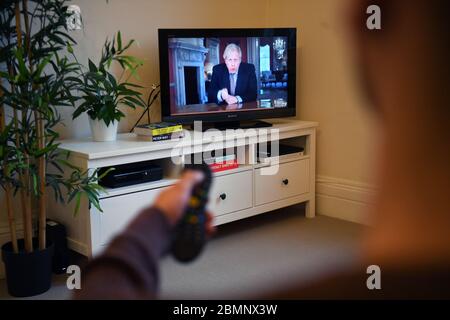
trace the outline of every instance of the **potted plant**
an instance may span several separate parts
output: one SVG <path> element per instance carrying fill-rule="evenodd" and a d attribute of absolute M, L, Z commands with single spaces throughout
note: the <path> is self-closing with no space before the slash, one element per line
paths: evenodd
<path fill-rule="evenodd" d="M 88 63 L 88 71 L 83 73 L 83 83 L 80 85 L 81 97 L 83 101 L 76 109 L 73 115 L 74 120 L 84 112 L 88 113 L 94 141 L 112 141 L 116 139 L 117 129 L 118 124 L 121 118 L 125 116 L 118 106 L 124 105 L 135 109 L 136 106 L 146 107 L 146 104 L 141 97 L 141 93 L 131 88 L 142 88 L 141 86 L 128 82 L 132 76 L 139 80 L 137 69 L 143 64 L 141 60 L 135 57 L 123 54 L 131 46 L 134 40 L 129 41 L 124 47 L 122 41 L 120 30 L 111 41 L 107 39 L 102 50 L 102 56 L 97 66 L 89 58 Z M 111 72 L 112 65 L 119 65 L 121 69 L 121 76 L 117 79 Z M 122 79 L 126 76 L 125 80 Z"/>
<path fill-rule="evenodd" d="M 56 200 L 63 201 L 77 200 L 76 211 L 79 205 L 81 196 L 85 195 L 93 205 L 99 208 L 98 196 L 102 189 L 98 184 L 97 171 L 90 175 L 67 162 L 68 155 L 59 150 L 57 140 L 60 135 L 53 129 L 61 120 L 58 110 L 60 107 L 73 106 L 78 98 L 72 94 L 78 84 L 76 73 L 79 68 L 77 63 L 69 60 L 67 54 L 73 53 L 72 46 L 76 42 L 67 34 L 66 21 L 69 15 L 65 0 L 3 0 L 0 5 L 0 185 L 5 193 L 7 214 L 11 241 L 2 246 L 2 259 L 5 264 L 6 277 L 9 293 L 14 296 L 29 296 L 45 292 L 51 286 L 51 271 L 52 245 L 46 241 L 46 197 L 49 189 L 53 190 Z M 21 211 L 21 221 L 23 225 L 23 239 L 18 239 L 17 224 L 15 220 L 15 211 Z M 70 175 L 64 176 L 62 167 L 68 167 Z M 21 203 L 18 207 L 14 205 L 16 201 Z"/>

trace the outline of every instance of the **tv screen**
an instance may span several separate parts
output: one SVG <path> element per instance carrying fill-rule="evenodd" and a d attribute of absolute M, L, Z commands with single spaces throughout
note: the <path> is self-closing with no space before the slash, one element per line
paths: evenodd
<path fill-rule="evenodd" d="M 265 29 L 159 29 L 159 37 L 162 113 L 163 121 L 174 121 L 184 123 L 191 123 L 195 120 L 217 122 L 243 120 L 251 120 L 295 115 L 296 28 L 267 28 Z"/>

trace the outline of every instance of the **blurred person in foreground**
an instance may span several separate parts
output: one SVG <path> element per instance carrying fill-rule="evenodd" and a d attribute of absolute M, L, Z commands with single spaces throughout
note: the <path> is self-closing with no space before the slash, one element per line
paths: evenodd
<path fill-rule="evenodd" d="M 385 0 L 381 1 L 355 0 L 351 12 L 350 26 L 358 59 L 361 84 L 373 107 L 373 111 L 379 118 L 382 129 L 382 145 L 378 167 L 379 183 L 375 211 L 372 216 L 373 224 L 365 236 L 361 262 L 353 270 L 333 276 L 307 288 L 294 287 L 277 295 L 287 298 L 450 298 L 450 21 L 448 17 L 450 10 L 450 1 L 440 0 Z M 366 8 L 375 3 L 381 8 L 382 30 L 370 30 L 366 28 Z M 366 282 L 369 276 L 366 271 L 369 265 L 378 265 L 381 270 L 381 290 L 368 290 Z"/>
<path fill-rule="evenodd" d="M 308 286 L 296 285 L 279 292 L 274 292 L 259 298 L 329 298 L 333 299 L 364 298 L 450 298 L 450 52 L 450 0 L 425 0 L 421 1 L 391 0 L 374 1 L 354 0 L 351 7 L 351 29 L 358 58 L 357 64 L 361 73 L 361 82 L 381 123 L 383 131 L 383 144 L 379 168 L 379 190 L 373 217 L 374 225 L 366 234 L 361 261 L 350 270 L 330 276 Z M 76 293 L 76 298 L 156 298 L 158 276 L 157 269 L 159 256 L 167 251 L 171 232 L 185 205 L 191 187 L 196 180 L 192 176 L 181 180 L 179 188 L 161 194 L 153 207 L 143 212 L 119 238 L 115 240 L 101 257 L 93 260 L 84 275 L 83 289 Z M 366 29 L 367 7 L 373 4 L 379 5 L 382 13 L 382 30 L 370 30 Z M 381 270 L 381 290 L 369 290 L 366 283 L 369 276 L 366 272 L 368 265 L 378 265 Z M 206 228 L 212 231 L 210 221 Z"/>

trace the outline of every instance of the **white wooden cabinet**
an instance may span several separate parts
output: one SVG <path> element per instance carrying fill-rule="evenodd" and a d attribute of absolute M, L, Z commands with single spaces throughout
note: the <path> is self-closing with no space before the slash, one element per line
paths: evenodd
<path fill-rule="evenodd" d="M 93 213 L 99 216 L 100 245 L 106 245 L 110 239 L 124 228 L 131 218 L 132 218 L 141 210 L 145 208 L 148 204 L 152 202 L 162 188 L 154 189 L 106 198 L 101 200 L 101 206 L 103 213 L 94 208 L 92 209 Z"/>
<path fill-rule="evenodd" d="M 256 206 L 304 194 L 308 192 L 310 180 L 309 179 L 309 159 L 303 159 L 280 164 L 277 174 L 271 175 L 263 175 L 261 172 L 262 168 L 255 170 L 255 204 Z"/>
<path fill-rule="evenodd" d="M 215 224 L 219 225 L 302 202 L 306 202 L 306 216 L 311 218 L 315 216 L 315 193 L 316 129 L 318 123 L 283 119 L 272 119 L 273 127 L 269 128 L 230 131 L 203 135 L 197 132 L 187 131 L 185 138 L 177 141 L 150 142 L 133 134 L 120 134 L 115 142 L 93 142 L 90 138 L 61 141 L 60 149 L 70 151 L 70 162 L 82 168 L 88 170 L 128 163 L 153 160 L 164 168 L 164 178 L 159 181 L 106 190 L 101 196 L 100 203 L 103 213 L 83 200 L 78 216 L 73 216 L 73 204 L 63 205 L 55 202 L 52 193 L 48 194 L 49 217 L 65 225 L 68 232 L 68 241 L 70 248 L 88 257 L 94 255 L 103 249 L 115 235 L 119 232 L 144 208 L 150 205 L 160 191 L 176 182 L 187 158 L 194 153 L 234 146 L 240 147 L 239 168 L 215 173 L 208 208 L 215 216 Z M 287 144 L 304 147 L 305 151 L 303 155 L 280 160 L 279 163 L 266 164 L 257 162 L 257 147 L 259 143 L 273 143 L 277 141 Z"/>
<path fill-rule="evenodd" d="M 218 216 L 245 209 L 252 207 L 253 203 L 253 182 L 252 184 L 253 173 L 251 167 L 248 171 L 233 173 L 221 176 L 215 178 L 210 192 L 210 198 L 208 208 L 215 216 Z"/>

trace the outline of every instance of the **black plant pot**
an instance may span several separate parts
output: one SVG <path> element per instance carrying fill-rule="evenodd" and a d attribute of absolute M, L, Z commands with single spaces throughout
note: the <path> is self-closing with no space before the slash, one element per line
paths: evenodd
<path fill-rule="evenodd" d="M 38 250 L 38 243 L 37 239 L 33 239 L 33 243 L 34 251 L 30 253 L 26 253 L 24 249 L 24 239 L 18 240 L 19 252 L 14 254 L 11 241 L 5 244 L 1 247 L 2 255 L 2 259 L 5 265 L 5 269 L 8 291 L 11 296 L 20 297 L 27 297 L 32 296 L 46 292 L 51 287 L 52 271 L 52 259 L 55 245 L 47 243 L 47 248 L 43 250 Z"/>

